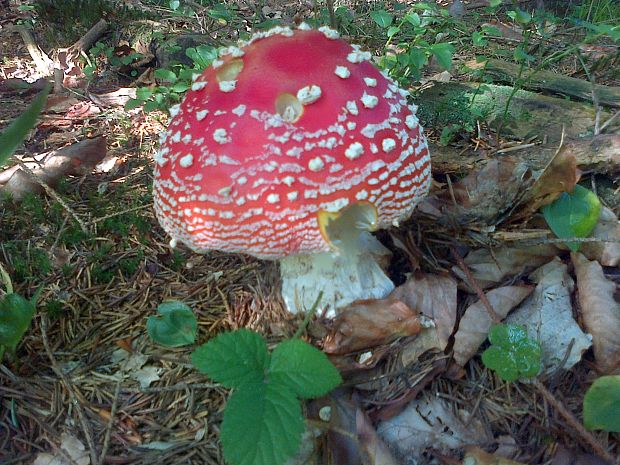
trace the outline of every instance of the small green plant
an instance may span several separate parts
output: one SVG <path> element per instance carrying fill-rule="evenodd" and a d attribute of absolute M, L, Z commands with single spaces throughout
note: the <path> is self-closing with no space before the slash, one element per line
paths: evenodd
<path fill-rule="evenodd" d="M 97 42 L 89 51 L 89 56 L 86 56 L 87 65 L 83 69 L 84 74 L 89 78 L 92 78 L 102 61 L 114 68 L 120 68 L 124 66 L 127 66 L 143 57 L 142 53 L 133 52 L 125 55 L 121 54 L 117 54 L 115 48 L 107 45 L 101 42 Z M 137 71 L 132 69 L 132 75 L 136 75 Z"/>
<path fill-rule="evenodd" d="M 504 381 L 515 381 L 521 377 L 531 378 L 537 375 L 541 368 L 542 349 L 538 342 L 528 337 L 527 331 L 522 326 L 497 324 L 490 329 L 488 337 L 492 345 L 482 353 L 482 361 L 486 367 L 496 372 Z"/>
<path fill-rule="evenodd" d="M 159 305 L 157 309 L 158 316 L 150 316 L 147 320 L 146 326 L 148 335 L 154 342 L 167 347 L 178 347 L 194 343 L 197 331 L 197 323 L 195 315 L 189 307 L 181 302 L 177 301 L 169 301 Z"/>
<path fill-rule="evenodd" d="M 31 322 L 36 310 L 36 306 L 39 296 L 39 291 L 30 301 L 20 295 L 13 292 L 13 288 L 10 278 L 3 268 L 0 265 L 0 275 L 6 287 L 6 294 L 0 300 L 0 363 L 6 350 L 11 354 L 14 354 L 18 345 L 26 331 L 29 329 Z"/>
<path fill-rule="evenodd" d="M 225 387 L 234 389 L 225 409 L 220 436 L 225 460 L 233 465 L 280 465 L 297 452 L 305 429 L 300 400 L 322 396 L 341 383 L 341 377 L 324 353 L 296 337 L 282 342 L 270 352 L 264 339 L 257 333 L 244 329 L 223 333 L 195 349 L 191 355 L 192 364 L 200 371 Z M 178 302 L 167 302 L 158 307 L 161 318 L 151 316 L 147 322 L 148 333 L 156 342 L 174 347 L 193 343 L 197 328 L 195 316 L 189 307 Z"/>
<path fill-rule="evenodd" d="M 611 432 L 620 432 L 620 375 L 613 376 L 604 376 L 597 379 L 588 390 L 585 395 L 583 405 L 583 413 L 584 425 L 587 429 L 592 430 L 596 429 Z"/>
<path fill-rule="evenodd" d="M 592 232 L 598 221 L 601 210 L 601 203 L 597 196 L 591 191 L 577 184 L 571 193 L 563 192 L 560 197 L 550 204 L 542 207 L 542 213 L 547 223 L 556 236 L 561 239 L 570 238 L 585 238 Z M 579 249 L 580 243 L 567 241 L 565 245 L 575 252 Z"/>

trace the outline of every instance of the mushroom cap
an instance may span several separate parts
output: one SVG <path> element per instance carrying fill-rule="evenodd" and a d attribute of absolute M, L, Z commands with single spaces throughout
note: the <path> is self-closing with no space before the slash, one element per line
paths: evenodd
<path fill-rule="evenodd" d="M 249 42 L 222 50 L 219 58 L 197 78 L 181 104 L 171 109 L 172 119 L 155 156 L 154 191 L 155 212 L 162 226 L 172 237 L 172 242 L 180 241 L 197 252 L 216 250 L 249 254 L 261 258 L 277 258 L 294 254 L 323 252 L 334 248 L 326 232 L 326 225 L 348 206 L 361 203 L 374 206 L 376 216 L 370 224 L 372 229 L 385 228 L 407 218 L 430 187 L 430 159 L 425 138 L 415 115 L 416 106 L 406 104 L 407 93 L 370 63 L 370 54 L 339 39 L 336 32 L 327 28 L 313 30 L 302 25 L 300 29 L 278 28 L 256 34 Z"/>

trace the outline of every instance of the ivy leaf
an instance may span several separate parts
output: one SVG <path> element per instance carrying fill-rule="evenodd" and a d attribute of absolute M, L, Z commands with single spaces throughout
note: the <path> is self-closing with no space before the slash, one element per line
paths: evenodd
<path fill-rule="evenodd" d="M 486 367 L 495 371 L 504 381 L 514 381 L 521 377 L 531 378 L 537 375 L 540 370 L 542 351 L 539 343 L 529 337 L 525 329 L 520 326 L 499 324 L 492 327 L 489 332 L 489 340 L 492 345 L 482 353 L 482 361 Z"/>
<path fill-rule="evenodd" d="M 583 411 L 584 425 L 588 430 L 597 429 L 612 432 L 620 432 L 620 375 L 613 376 L 604 376 L 597 379 L 588 390 L 585 395 L 583 405 Z"/>
<path fill-rule="evenodd" d="M 300 403 L 291 389 L 279 384 L 266 384 L 261 380 L 255 380 L 238 389 L 228 400 L 221 428 L 221 439 L 224 457 L 227 462 L 236 465 L 280 465 L 298 451 L 304 427 Z"/>
<path fill-rule="evenodd" d="M 170 301 L 162 303 L 158 306 L 157 311 L 160 316 L 152 316 L 148 318 L 146 326 L 148 334 L 153 341 L 161 345 L 168 347 L 178 347 L 194 343 L 197 330 L 197 323 L 196 318 L 192 310 L 186 305 L 178 301 Z"/>
<path fill-rule="evenodd" d="M 582 238 L 588 236 L 597 224 L 601 209 L 601 204 L 597 196 L 591 191 L 577 184 L 571 193 L 562 193 L 560 197 L 550 204 L 543 207 L 542 212 L 545 219 L 550 228 L 558 238 L 564 239 L 574 237 Z M 576 251 L 579 249 L 580 243 L 568 242 L 566 244 L 571 250 Z"/>
<path fill-rule="evenodd" d="M 384 28 L 388 28 L 392 24 L 393 20 L 393 15 L 388 12 L 384 10 L 376 10 L 370 12 L 370 16 L 380 27 Z"/>
<path fill-rule="evenodd" d="M 449 70 L 452 66 L 452 57 L 454 52 L 454 48 L 451 44 L 447 43 L 438 43 L 430 46 L 430 52 L 436 57 L 439 64 L 444 68 Z"/>
<path fill-rule="evenodd" d="M 259 334 L 245 329 L 232 332 L 223 333 L 196 349 L 191 355 L 192 364 L 201 372 L 207 374 L 210 378 L 226 387 L 232 388 L 239 387 L 249 383 L 263 383 L 269 362 L 269 355 L 265 341 Z"/>
<path fill-rule="evenodd" d="M 4 296 L 0 301 L 0 346 L 4 346 L 12 353 L 14 353 L 22 337 L 29 327 L 36 309 L 36 297 L 32 300 L 28 300 L 18 294 L 12 293 Z"/>
<path fill-rule="evenodd" d="M 6 161 L 14 152 L 27 136 L 29 131 L 36 125 L 37 119 L 44 106 L 51 87 L 48 85 L 32 102 L 29 107 L 0 134 L 0 166 L 4 165 Z"/>
<path fill-rule="evenodd" d="M 339 372 L 332 364 L 324 353 L 307 343 L 299 339 L 290 339 L 279 344 L 272 353 L 269 374 L 270 383 L 276 383 L 285 385 L 291 389 L 301 398 L 312 398 L 324 395 L 342 382 Z"/>

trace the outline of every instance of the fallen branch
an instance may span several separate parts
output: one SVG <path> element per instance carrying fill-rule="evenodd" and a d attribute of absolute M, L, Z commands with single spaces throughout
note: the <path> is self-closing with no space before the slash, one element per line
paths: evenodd
<path fill-rule="evenodd" d="M 17 31 L 21 36 L 23 41 L 26 46 L 28 51 L 32 58 L 39 73 L 44 76 L 49 76 L 53 73 L 54 63 L 37 45 L 31 33 L 23 25 L 12 25 L 13 29 Z"/>
<path fill-rule="evenodd" d="M 86 34 L 73 44 L 70 48 L 78 52 L 87 52 L 92 46 L 106 31 L 108 27 L 108 23 L 105 19 L 101 19 L 92 27 L 88 30 Z"/>
<path fill-rule="evenodd" d="M 42 183 L 53 187 L 64 177 L 70 175 L 81 175 L 89 172 L 106 157 L 106 137 L 98 137 L 93 139 L 87 139 L 70 146 L 35 157 L 34 161 L 24 162 L 24 166 L 31 170 L 35 180 L 18 165 L 0 172 L 0 193 L 9 195 L 15 200 L 22 200 L 27 193 L 37 193 L 43 190 Z"/>
<path fill-rule="evenodd" d="M 600 105 L 618 108 L 620 104 L 620 88 L 595 84 L 593 85 L 588 81 L 543 70 L 527 74 L 523 79 L 519 79 L 520 87 L 530 90 L 549 92 L 557 95 L 568 96 L 584 101 L 592 102 L 593 92 Z M 486 75 L 491 76 L 495 82 L 507 83 L 514 85 L 519 74 L 519 65 L 494 59 L 490 59 L 485 62 L 470 61 L 465 65 L 471 69 L 484 69 Z"/>

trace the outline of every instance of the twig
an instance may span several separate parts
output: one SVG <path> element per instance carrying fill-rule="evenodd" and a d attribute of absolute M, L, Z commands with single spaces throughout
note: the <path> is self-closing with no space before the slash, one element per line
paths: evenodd
<path fill-rule="evenodd" d="M 483 304 L 493 322 L 497 324 L 501 323 L 501 319 L 497 313 L 494 310 L 490 302 L 479 285 L 461 256 L 458 252 L 455 247 L 451 245 L 450 249 L 459 266 L 467 278 L 467 279 Z"/>
<path fill-rule="evenodd" d="M 320 291 L 314 303 L 311 308 L 306 314 L 302 323 L 294 335 L 293 339 L 299 338 L 309 323 L 311 318 L 315 314 L 323 295 L 323 291 Z"/>
<path fill-rule="evenodd" d="M 47 316 L 41 314 L 40 325 L 42 340 L 45 351 L 51 363 L 52 369 L 64 384 L 71 398 L 71 401 L 75 408 L 88 445 L 90 458 L 92 464 L 97 464 L 97 455 L 92 433 L 89 423 L 87 422 L 81 405 L 71 383 L 65 374 L 60 368 L 52 352 L 47 335 Z"/>
<path fill-rule="evenodd" d="M 618 110 L 615 114 L 610 117 L 600 128 L 600 131 L 601 133 L 611 124 L 620 116 L 620 110 Z"/>
<path fill-rule="evenodd" d="M 99 459 L 98 465 L 102 465 L 105 463 L 105 459 L 109 446 L 110 438 L 113 425 L 116 414 L 120 392 L 121 382 L 123 378 L 121 374 L 118 378 L 115 388 L 114 396 L 111 408 L 110 417 L 105 431 L 104 438 L 103 446 L 100 454 Z M 127 363 L 125 361 L 125 366 Z"/>
<path fill-rule="evenodd" d="M 34 62 L 38 72 L 44 76 L 51 76 L 54 65 L 53 61 L 37 46 L 31 33 L 23 25 L 14 25 L 13 28 L 20 34 L 25 45 Z"/>
<path fill-rule="evenodd" d="M 612 465 L 619 463 L 618 459 L 613 457 L 584 427 L 575 417 L 539 380 L 535 379 L 533 382 L 534 385 L 545 399 L 566 421 L 578 434 L 579 436 L 592 450 L 595 453 Z"/>
<path fill-rule="evenodd" d="M 602 112 L 598 96 L 596 92 L 596 84 L 594 76 L 590 72 L 590 71 L 584 61 L 582 55 L 578 49 L 577 51 L 577 56 L 587 77 L 590 82 L 592 87 L 591 92 L 593 105 L 595 109 L 595 113 L 594 136 L 601 134 L 600 133 L 600 124 L 601 112 Z"/>
<path fill-rule="evenodd" d="M 88 51 L 98 38 L 106 31 L 108 27 L 108 22 L 104 19 L 100 19 L 94 26 L 90 28 L 84 36 L 83 36 L 70 47 L 71 48 L 79 52 L 84 52 Z"/>

